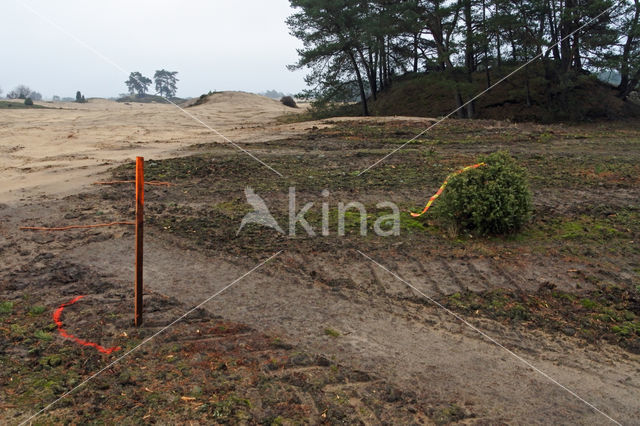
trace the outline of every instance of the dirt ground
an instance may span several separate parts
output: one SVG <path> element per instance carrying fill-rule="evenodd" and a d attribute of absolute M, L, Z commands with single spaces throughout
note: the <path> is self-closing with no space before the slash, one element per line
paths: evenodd
<path fill-rule="evenodd" d="M 81 110 L 12 111 L 0 127 L 0 146 L 7 151 L 1 174 L 9 181 L 0 210 L 0 281 L 3 381 L 0 404 L 8 423 L 19 423 L 124 352 L 103 356 L 59 337 L 50 316 L 59 305 L 82 293 L 88 297 L 65 311 L 65 327 L 106 346 L 120 345 L 127 350 L 277 253 L 281 254 L 122 361 L 39 417 L 40 422 L 108 420 L 120 412 L 121 421 L 274 424 L 447 424 L 605 424 L 609 419 L 505 350 L 513 352 L 623 425 L 634 423 L 639 410 L 640 366 L 640 205 L 640 129 L 637 123 L 546 126 L 489 121 L 448 121 L 362 176 L 357 173 L 424 129 L 432 120 L 400 117 L 280 124 L 274 121 L 283 112 L 279 105 L 244 105 L 250 95 L 232 93 L 227 100 L 190 108 L 283 174 L 282 178 L 165 106 L 94 103 Z M 406 211 L 421 207 L 450 171 L 477 161 L 479 155 L 506 148 L 529 171 L 536 214 L 522 233 L 506 238 L 481 238 L 452 232 L 431 219 L 411 219 Z M 141 329 L 132 328 L 133 232 L 127 226 L 61 233 L 31 233 L 17 230 L 21 226 L 58 226 L 132 219 L 133 187 L 89 185 L 95 179 L 131 179 L 135 155 L 146 156 L 146 178 L 171 182 L 173 187 L 147 187 L 145 281 L 147 321 Z M 243 216 L 250 210 L 243 191 L 249 186 L 262 196 L 281 226 L 286 227 L 289 187 L 296 187 L 298 211 L 305 202 L 315 203 L 306 218 L 319 231 L 321 202 L 327 202 L 331 213 L 330 236 L 308 237 L 300 228 L 296 237 L 286 237 L 273 230 L 252 224 L 236 234 Z M 359 236 L 359 218 L 348 216 L 346 237 L 336 235 L 335 213 L 339 202 L 360 201 L 368 208 L 370 231 L 381 201 L 394 201 L 402 210 L 401 233 L 398 237 Z M 437 306 L 361 254 L 366 254 L 449 310 Z M 453 316 L 454 312 L 504 346 L 500 347 Z M 111 134 L 126 142 L 105 146 Z M 19 188 L 32 178 L 41 183 Z"/>

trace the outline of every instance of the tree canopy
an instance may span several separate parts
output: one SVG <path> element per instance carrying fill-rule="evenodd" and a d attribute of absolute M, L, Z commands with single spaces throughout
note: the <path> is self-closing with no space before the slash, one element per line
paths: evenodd
<path fill-rule="evenodd" d="M 78 103 L 85 103 L 87 102 L 84 95 L 80 92 L 82 91 L 77 91 L 76 94 L 75 101 Z"/>
<path fill-rule="evenodd" d="M 19 85 L 11 91 L 7 93 L 7 98 L 12 99 L 25 99 L 28 97 L 30 97 L 33 92 L 28 86 L 24 85 Z"/>
<path fill-rule="evenodd" d="M 132 95 L 137 93 L 139 96 L 143 96 L 147 93 L 148 87 L 152 84 L 152 80 L 144 76 L 139 72 L 132 72 L 129 77 L 129 78 L 125 83 L 127 86 L 130 94 Z"/>
<path fill-rule="evenodd" d="M 177 90 L 177 82 L 179 81 L 175 76 L 179 73 L 176 71 L 168 71 L 163 69 L 155 72 L 154 77 L 156 91 L 159 95 L 164 97 L 169 98 L 175 97 Z"/>

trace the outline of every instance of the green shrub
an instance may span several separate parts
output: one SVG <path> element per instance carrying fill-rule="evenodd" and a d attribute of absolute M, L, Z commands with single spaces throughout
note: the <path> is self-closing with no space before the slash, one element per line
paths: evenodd
<path fill-rule="evenodd" d="M 33 100 L 29 97 L 27 97 L 24 102 L 24 104 L 28 106 L 32 106 L 34 105 Z"/>
<path fill-rule="evenodd" d="M 493 235 L 513 233 L 521 229 L 531 216 L 531 198 L 526 171 L 518 165 L 512 157 L 505 151 L 499 151 L 480 159 L 486 165 L 452 177 L 446 189 L 434 206 L 438 217 L 446 223 L 454 225 L 457 230 L 467 230 L 480 235 Z"/>

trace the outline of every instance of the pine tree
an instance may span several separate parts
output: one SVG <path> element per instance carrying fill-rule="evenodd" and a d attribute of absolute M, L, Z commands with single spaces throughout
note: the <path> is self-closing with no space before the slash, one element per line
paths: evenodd
<path fill-rule="evenodd" d="M 179 73 L 176 71 L 168 71 L 163 69 L 155 72 L 154 76 L 155 86 L 156 90 L 159 95 L 164 97 L 169 98 L 175 97 L 177 90 L 177 81 L 179 81 L 175 76 Z"/>
<path fill-rule="evenodd" d="M 623 36 L 621 37 L 624 41 L 621 52 L 617 55 L 613 55 L 618 69 L 621 76 L 621 81 L 618 87 L 619 95 L 622 99 L 626 99 L 632 92 L 640 87 L 640 0 L 634 0 L 625 5 L 624 12 L 620 20 Z"/>
<path fill-rule="evenodd" d="M 152 80 L 144 76 L 139 72 L 132 72 L 129 77 L 129 78 L 125 83 L 127 86 L 130 94 L 132 95 L 136 93 L 140 96 L 144 96 L 147 92 L 148 86 L 152 84 Z"/>
<path fill-rule="evenodd" d="M 298 51 L 300 57 L 298 62 L 289 69 L 310 68 L 312 72 L 306 78 L 307 83 L 315 88 L 307 94 L 326 100 L 343 100 L 357 92 L 361 101 L 364 115 L 369 115 L 365 82 L 364 68 L 360 62 L 363 47 L 361 37 L 364 31 L 362 18 L 365 14 L 368 3 L 357 0 L 290 0 L 292 7 L 296 8 L 296 12 L 286 20 L 292 35 L 303 41 L 304 47 Z"/>

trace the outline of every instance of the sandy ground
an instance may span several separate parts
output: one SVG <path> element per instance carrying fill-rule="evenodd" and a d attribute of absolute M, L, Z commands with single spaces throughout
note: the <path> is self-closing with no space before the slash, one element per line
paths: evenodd
<path fill-rule="evenodd" d="M 205 143 L 219 143 L 224 146 L 230 145 L 223 137 L 208 129 L 172 105 L 123 103 L 97 99 L 86 104 L 64 103 L 39 103 L 52 109 L 12 110 L 4 109 L 0 115 L 0 173 L 3 181 L 0 190 L 0 203 L 12 203 L 34 197 L 62 195 L 69 195 L 99 179 L 108 168 L 126 161 L 132 161 L 137 156 L 160 159 L 190 154 L 190 147 Z M 313 127 L 322 128 L 330 125 L 323 122 L 279 124 L 274 120 L 283 115 L 303 112 L 308 105 L 303 104 L 296 110 L 283 106 L 279 101 L 243 92 L 224 92 L 213 95 L 206 104 L 184 109 L 187 113 L 197 118 L 233 142 L 243 143 L 262 142 L 295 136 Z M 338 118 L 330 121 L 344 121 L 352 118 Z M 387 120 L 401 120 L 402 117 L 391 117 Z M 419 119 L 428 124 L 432 119 Z"/>
<path fill-rule="evenodd" d="M 359 258 L 357 253 L 317 253 L 313 255 L 288 250 L 271 263 L 230 288 L 203 307 L 211 314 L 247 325 L 264 333 L 281 336 L 298 348 L 336 360 L 343 365 L 381 377 L 404 391 L 414 393 L 425 406 L 454 403 L 473 415 L 464 424 L 608 424 L 604 417 L 505 351 L 438 308 L 415 302 L 417 294 L 390 274 Z M 624 424 L 633 424 L 638 408 L 639 371 L 640 357 L 604 343 L 594 347 L 570 337 L 511 328 L 487 319 L 472 319 L 473 324 L 559 382 Z M 51 259 L 63 264 L 88 265 L 93 272 L 106 275 L 127 294 L 134 271 L 131 251 L 122 248 L 134 246 L 131 231 L 116 229 L 71 235 L 38 233 L 26 234 L 13 230 L 40 217 L 57 222 L 77 208 L 64 202 L 48 202 L 45 207 L 35 204 L 0 210 L 6 220 L 6 244 L 21 249 L 7 257 L 7 268 L 17 270 L 26 262 L 36 269 Z M 174 297 L 189 306 L 197 305 L 229 285 L 255 266 L 254 260 L 220 253 L 214 257 L 180 246 L 179 242 L 150 230 L 146 238 L 145 293 Z M 408 258 L 393 257 L 380 260 L 426 294 L 434 296 L 432 279 L 414 270 L 420 265 Z M 351 276 L 356 288 L 332 288 L 318 283 L 343 275 Z M 328 328 L 339 331 L 341 337 L 335 340 L 323 333 Z M 45 248 L 47 256 L 37 255 Z M 442 289 L 448 294 L 457 289 Z M 500 285 L 486 281 L 486 286 Z"/>
<path fill-rule="evenodd" d="M 2 110 L 0 117 L 0 174 L 2 181 L 0 192 L 0 203 L 12 203 L 36 196 L 69 195 L 90 184 L 111 166 L 141 156 L 158 159 L 187 154 L 192 145 L 215 142 L 229 144 L 225 140 L 172 105 L 123 103 L 104 100 L 92 100 L 86 104 L 64 103 L 40 103 L 45 106 L 60 109 Z M 234 142 L 262 141 L 294 135 L 309 127 L 310 123 L 281 125 L 273 124 L 276 117 L 301 111 L 285 107 L 278 101 L 242 92 L 225 92 L 211 96 L 209 103 L 185 110 Z"/>
<path fill-rule="evenodd" d="M 336 358 L 350 366 L 377 374 L 429 401 L 456 401 L 475 414 L 478 424 L 605 424 L 606 419 L 582 402 L 440 310 L 410 301 L 416 295 L 397 279 L 351 253 L 313 253 L 293 252 L 283 254 L 276 262 L 220 296 L 206 308 L 214 314 L 250 325 L 261 331 L 280 334 L 301 347 Z M 128 284 L 133 272 L 130 252 L 122 252 L 122 242 L 132 243 L 131 232 L 105 231 L 104 238 L 73 247 L 46 234 L 21 235 L 16 228 L 44 217 L 51 223 L 63 221 L 68 211 L 63 196 L 84 191 L 109 168 L 138 156 L 157 159 L 189 154 L 200 144 L 225 141 L 172 106 L 94 101 L 85 105 L 59 104 L 63 109 L 3 111 L 0 120 L 0 204 L 0 227 L 9 248 L 10 243 L 21 248 L 6 258 L 5 269 L 17 268 L 28 262 L 37 262 L 37 254 L 45 249 L 50 256 L 91 267 Z M 490 320 L 477 320 L 474 325 L 499 338 L 508 347 L 615 418 L 629 424 L 637 422 L 640 357 L 611 346 L 589 347 L 574 338 L 551 336 L 539 331 L 524 335 Z M 256 263 L 229 254 L 214 258 L 180 247 L 173 240 L 150 232 L 147 242 L 147 290 L 172 296 L 192 306 L 249 271 Z M 289 110 L 276 101 L 241 93 L 224 93 L 201 106 L 187 110 L 234 141 L 246 143 L 283 139 L 329 123 L 275 124 L 274 119 Z M 458 276 L 464 266 L 435 260 L 430 263 L 389 259 L 389 266 L 427 294 L 451 294 L 464 275 Z M 518 271 L 507 274 L 488 263 L 476 262 L 473 267 L 486 272 L 488 287 L 504 285 L 530 277 L 517 277 Z M 317 285 L 318 276 L 328 282 L 342 273 L 349 275 L 358 288 L 339 290 Z M 425 272 L 447 267 L 441 273 L 454 278 L 436 283 L 427 281 Z M 322 333 L 327 327 L 340 331 L 342 338 L 332 339 Z M 38 201 L 49 198 L 46 209 L 39 206 Z"/>
<path fill-rule="evenodd" d="M 307 275 L 300 273 L 304 266 L 351 273 L 357 283 L 365 282 L 372 272 L 387 294 L 402 292 L 407 298 L 417 294 L 390 274 L 357 259 L 357 252 L 349 260 L 327 255 L 315 262 L 298 253 L 284 253 L 282 259 L 222 294 L 206 306 L 212 313 L 288 338 L 293 343 L 313 352 L 322 353 L 353 368 L 378 374 L 405 390 L 412 390 L 428 401 L 455 400 L 476 414 L 478 422 L 537 423 L 606 424 L 602 416 L 504 351 L 441 310 L 424 308 L 411 303 L 390 303 L 388 299 L 370 292 L 335 291 L 310 284 Z M 551 339 L 543 333 L 522 334 L 488 321 L 474 323 L 558 381 L 620 420 L 631 420 L 630 415 L 637 407 L 638 365 L 638 356 L 627 358 L 616 348 L 607 346 L 606 350 L 597 354 L 569 339 Z M 196 253 L 177 253 L 173 246 L 151 239 L 150 269 L 146 278 L 155 290 L 195 305 L 234 281 L 243 269 L 236 260 L 206 258 Z M 133 268 L 112 267 L 128 264 L 116 241 L 85 246 L 68 254 L 71 261 L 92 265 L 101 272 L 120 275 L 123 280 L 133 275 Z M 403 278 L 428 294 L 429 280 L 402 273 Z M 338 329 L 343 337 L 337 340 L 322 335 L 325 328 Z M 102 253 L 118 253 L 106 263 Z M 618 392 L 618 387 L 625 387 L 629 392 Z"/>

